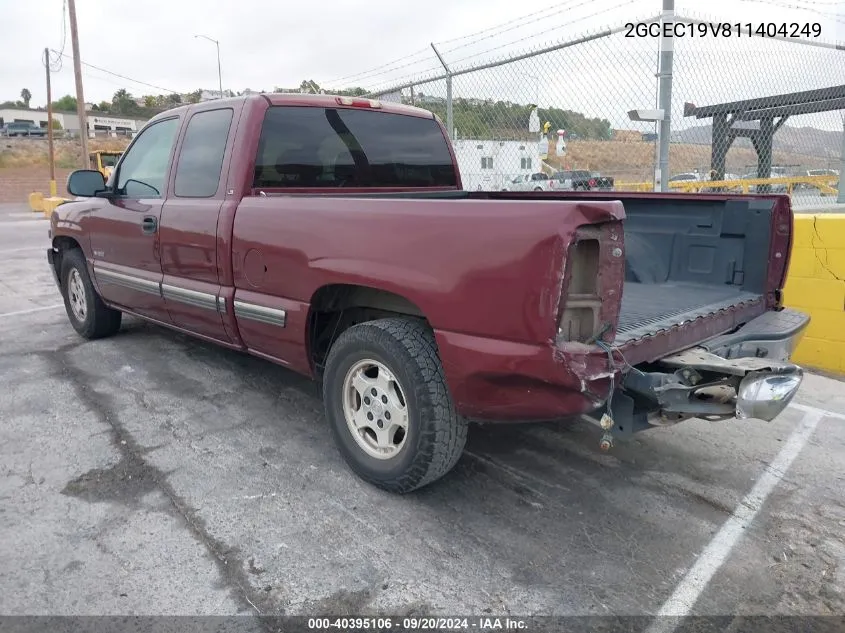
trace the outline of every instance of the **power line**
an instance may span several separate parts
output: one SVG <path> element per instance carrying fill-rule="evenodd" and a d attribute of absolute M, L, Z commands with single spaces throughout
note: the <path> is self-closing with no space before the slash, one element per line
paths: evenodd
<path fill-rule="evenodd" d="M 564 6 L 553 12 L 520 24 L 513 23 L 500 25 L 496 28 L 496 32 L 460 45 L 444 51 L 445 54 L 470 46 L 478 42 L 498 36 L 504 33 L 519 29 L 542 20 L 546 20 L 557 14 L 567 11 L 571 11 L 585 5 L 589 4 L 594 0 L 585 0 L 573 6 L 570 5 L 573 0 L 569 0 L 569 2 L 563 3 Z M 505 29 L 499 30 L 502 26 L 508 26 Z M 537 14 L 528 14 L 532 16 Z"/>
<path fill-rule="evenodd" d="M 51 61 L 48 59 L 47 63 L 49 64 L 50 71 L 55 73 L 61 71 L 63 67 L 63 63 L 62 56 L 66 47 L 67 31 L 67 18 L 66 14 L 67 10 L 67 0 L 63 0 L 62 15 L 62 36 L 60 50 L 57 54 L 55 60 Z"/>
<path fill-rule="evenodd" d="M 176 91 L 166 88 L 131 78 L 126 76 L 80 60 L 81 64 L 88 67 L 128 81 L 137 84 L 146 86 L 158 90 L 175 94 L 181 94 Z M 72 56 L 62 53 L 62 57 L 72 59 Z"/>
<path fill-rule="evenodd" d="M 552 10 L 570 3 L 573 0 L 567 0 L 567 2 L 557 4 L 526 15 L 511 22 L 505 23 L 500 23 L 491 27 L 472 33 L 462 36 L 439 42 L 436 44 L 447 44 L 453 42 L 459 41 L 492 31 L 498 30 L 504 26 L 515 24 L 529 18 Z"/>
<path fill-rule="evenodd" d="M 525 41 L 555 30 L 560 29 L 560 24 L 550 28 L 498 46 L 455 60 L 450 61 L 451 66 L 466 60 L 481 56 Z M 567 22 L 567 26 L 617 9 L 634 3 L 638 0 L 627 0 L 614 6 L 583 17 Z"/>
<path fill-rule="evenodd" d="M 801 6 L 776 2 L 769 0 L 739 0 L 745 2 L 761 4 L 782 8 L 785 8 L 804 11 L 827 17 L 837 22 L 845 24 L 845 20 L 842 19 L 842 14 L 838 13 L 831 13 L 811 8 L 808 6 Z"/>
<path fill-rule="evenodd" d="M 430 49 L 426 47 L 408 55 L 387 63 L 355 74 L 341 77 L 324 83 L 330 84 L 355 79 L 372 74 L 375 71 L 383 69 L 405 60 L 421 55 L 423 53 L 429 53 Z M 375 73 L 379 75 L 383 73 Z"/>
<path fill-rule="evenodd" d="M 376 85 L 370 92 L 381 91 L 384 86 L 388 88 L 393 85 L 397 85 L 408 81 L 412 81 L 419 76 L 419 81 L 413 82 L 417 85 L 421 85 L 430 82 L 423 75 L 428 72 L 442 70 L 442 65 L 436 65 L 418 72 L 405 74 L 399 77 L 394 77 Z M 556 26 L 534 33 L 513 41 L 478 52 L 450 62 L 451 66 L 464 61 L 482 56 L 490 53 L 519 43 L 560 28 L 560 24 Z M 566 24 L 568 25 L 597 16 L 630 4 L 634 4 L 637 0 L 627 0 L 614 6 L 582 17 L 571 21 Z M 406 64 L 403 66 L 409 66 L 414 64 Z"/>
<path fill-rule="evenodd" d="M 501 23 L 485 29 L 462 36 L 439 42 L 439 44 L 445 44 L 470 38 L 493 31 L 499 31 L 445 51 L 448 53 L 506 32 L 521 28 L 530 24 L 589 3 L 590 0 L 582 2 L 574 7 L 569 7 L 575 0 L 566 0 L 566 1 L 526 15 L 507 23 Z M 400 62 L 411 59 L 425 53 L 430 53 L 430 49 L 427 47 L 388 63 L 361 72 L 325 82 L 329 84 L 352 80 L 358 81 L 371 80 L 389 73 L 424 61 L 421 59 L 398 66 L 394 66 Z M 525 22 L 530 18 L 542 14 L 549 14 Z M 439 69 L 440 65 L 434 66 L 431 70 Z"/>

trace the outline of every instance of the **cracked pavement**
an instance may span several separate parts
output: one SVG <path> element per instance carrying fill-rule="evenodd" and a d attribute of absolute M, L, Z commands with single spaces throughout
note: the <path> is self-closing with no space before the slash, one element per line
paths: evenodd
<path fill-rule="evenodd" d="M 599 431 L 585 422 L 472 427 L 466 452 L 454 471 L 440 482 L 406 497 L 392 496 L 361 482 L 345 467 L 331 440 L 316 386 L 285 369 L 129 318 L 117 337 L 89 342 L 78 337 L 67 321 L 45 261 L 47 223 L 19 205 L 0 205 L 0 580 L 0 613 L 8 615 L 305 614 L 647 615 L 656 612 L 776 454 L 804 413 L 791 408 L 772 423 L 692 421 L 647 432 L 605 454 L 598 452 Z M 845 614 L 845 421 L 826 417 L 696 604 L 695 614 Z M 810 374 L 797 401 L 845 414 L 845 383 Z"/>

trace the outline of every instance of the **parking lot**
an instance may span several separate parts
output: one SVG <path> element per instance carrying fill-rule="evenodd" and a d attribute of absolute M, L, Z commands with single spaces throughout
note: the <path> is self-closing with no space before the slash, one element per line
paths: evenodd
<path fill-rule="evenodd" d="M 453 472 L 436 484 L 402 498 L 379 491 L 352 476 L 333 446 L 316 386 L 282 368 L 129 318 L 117 337 L 91 342 L 79 338 L 69 324 L 45 260 L 48 222 L 22 205 L 0 205 L 0 589 L 4 614 L 377 614 L 576 615 L 727 614 L 842 615 L 845 603 L 845 383 L 809 374 L 795 404 L 775 421 L 692 422 L 644 433 L 604 454 L 598 450 L 599 431 L 586 422 L 472 427 L 466 452 Z"/>

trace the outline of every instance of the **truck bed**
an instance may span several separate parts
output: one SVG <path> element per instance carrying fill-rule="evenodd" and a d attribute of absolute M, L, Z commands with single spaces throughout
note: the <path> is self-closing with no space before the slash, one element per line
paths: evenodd
<path fill-rule="evenodd" d="M 630 281 L 625 281 L 619 323 L 615 340 L 618 345 L 647 336 L 693 319 L 703 317 L 740 304 L 763 300 L 763 295 L 744 291 L 739 288 L 727 285 L 717 286 L 695 283 L 682 283 L 670 282 L 655 284 L 648 284 Z"/>

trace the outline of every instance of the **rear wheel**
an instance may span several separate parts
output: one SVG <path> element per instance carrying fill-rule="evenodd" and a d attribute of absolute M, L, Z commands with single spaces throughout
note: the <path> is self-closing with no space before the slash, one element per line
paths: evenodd
<path fill-rule="evenodd" d="M 542 187 L 535 187 L 534 190 L 535 192 L 539 191 L 543 191 Z"/>
<path fill-rule="evenodd" d="M 467 424 L 457 413 L 450 397 L 432 332 L 424 323 L 404 318 L 391 318 L 366 322 L 349 328 L 336 341 L 329 352 L 323 378 L 323 393 L 327 416 L 338 448 L 353 471 L 366 481 L 391 492 L 406 493 L 435 481 L 451 470 L 461 455 L 466 440 Z"/>
<path fill-rule="evenodd" d="M 79 249 L 64 251 L 61 264 L 61 288 L 68 317 L 75 330 L 82 336 L 89 339 L 101 338 L 116 333 L 120 328 L 122 313 L 105 305 L 97 293 L 91 281 L 84 256 Z"/>

